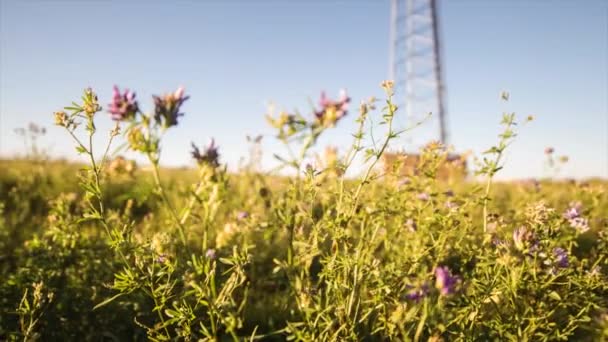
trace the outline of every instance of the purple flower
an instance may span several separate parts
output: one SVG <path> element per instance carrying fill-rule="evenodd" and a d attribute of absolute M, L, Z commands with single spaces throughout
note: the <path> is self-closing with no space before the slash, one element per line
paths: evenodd
<path fill-rule="evenodd" d="M 243 220 L 249 217 L 249 213 L 246 211 L 240 211 L 239 213 L 238 211 L 237 218 L 239 220 Z"/>
<path fill-rule="evenodd" d="M 192 157 L 196 160 L 198 164 L 205 164 L 214 167 L 219 167 L 219 155 L 218 148 L 215 144 L 215 142 L 212 138 L 209 144 L 204 150 L 202 154 L 199 148 L 193 143 L 191 144 L 193 149 L 191 153 Z"/>
<path fill-rule="evenodd" d="M 314 114 L 319 122 L 325 126 L 333 126 L 338 121 L 342 118 L 347 115 L 348 111 L 348 105 L 351 99 L 347 95 L 345 90 L 341 90 L 339 99 L 335 101 L 328 99 L 325 93 L 326 92 L 322 92 L 320 97 L 319 104 L 321 108 L 319 110 L 315 110 Z"/>
<path fill-rule="evenodd" d="M 161 264 L 163 264 L 167 261 L 167 257 L 166 254 L 160 254 L 157 258 L 157 260 L 156 261 Z"/>
<path fill-rule="evenodd" d="M 422 192 L 417 195 L 417 199 L 422 201 L 426 201 L 430 200 L 430 195 L 428 193 Z"/>
<path fill-rule="evenodd" d="M 205 257 L 211 260 L 217 259 L 216 258 L 216 250 L 214 249 L 208 249 L 205 254 Z"/>
<path fill-rule="evenodd" d="M 579 202 L 573 202 L 572 204 L 571 202 L 569 207 L 565 212 L 563 217 L 569 220 L 579 218 L 581 215 L 582 208 L 582 204 Z"/>
<path fill-rule="evenodd" d="M 575 229 L 580 233 L 583 233 L 587 232 L 590 228 L 588 219 L 581 217 L 575 217 L 577 218 L 570 219 L 569 222 L 571 227 Z"/>
<path fill-rule="evenodd" d="M 165 128 L 177 125 L 177 118 L 184 115 L 180 110 L 181 105 L 190 97 L 188 96 L 184 96 L 184 88 L 180 87 L 173 93 L 166 94 L 161 97 L 154 95 L 153 97 L 155 105 L 155 112 L 154 117 L 157 123 L 161 124 Z"/>
<path fill-rule="evenodd" d="M 411 286 L 407 286 L 411 289 L 406 295 L 406 298 L 413 301 L 418 302 L 429 294 L 429 289 L 428 284 L 425 283 L 420 286 L 412 288 Z"/>
<path fill-rule="evenodd" d="M 435 269 L 436 284 L 436 288 L 440 290 L 441 295 L 447 296 L 454 293 L 459 282 L 460 278 L 457 276 L 452 275 L 448 267 L 444 266 L 440 266 Z"/>
<path fill-rule="evenodd" d="M 124 93 L 122 94 L 117 86 L 113 86 L 113 95 L 112 102 L 108 106 L 108 111 L 111 115 L 112 120 L 119 121 L 127 119 L 132 119 L 136 114 L 138 110 L 138 104 L 136 100 L 135 101 L 136 94 L 128 89 L 125 89 Z"/>
<path fill-rule="evenodd" d="M 553 252 L 557 266 L 561 268 L 565 268 L 569 266 L 568 254 L 566 250 L 562 248 L 558 247 L 557 247 L 553 249 Z"/>

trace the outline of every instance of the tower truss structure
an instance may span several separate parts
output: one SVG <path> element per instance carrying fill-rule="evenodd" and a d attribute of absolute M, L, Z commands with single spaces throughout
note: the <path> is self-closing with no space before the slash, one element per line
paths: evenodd
<path fill-rule="evenodd" d="M 446 125 L 445 86 L 444 86 L 439 26 L 436 0 L 391 0 L 389 76 L 395 83 L 395 100 L 400 107 L 404 108 L 410 125 L 419 121 L 429 112 L 433 114 L 430 121 L 438 131 L 438 137 L 432 134 L 444 144 L 448 144 L 448 133 Z"/>

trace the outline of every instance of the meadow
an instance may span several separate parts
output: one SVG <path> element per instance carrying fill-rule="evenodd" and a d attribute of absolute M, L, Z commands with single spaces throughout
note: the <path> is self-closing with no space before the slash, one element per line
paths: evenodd
<path fill-rule="evenodd" d="M 608 339 L 608 198 L 605 180 L 574 181 L 547 179 L 516 182 L 495 182 L 506 152 L 521 126 L 533 120 L 505 112 L 496 127 L 497 143 L 469 167 L 476 178 L 461 179 L 439 176 L 450 158 L 450 150 L 433 142 L 419 152 L 414 171 L 404 176 L 399 160 L 382 168 L 382 162 L 397 137 L 415 133 L 415 126 L 397 132 L 392 121 L 398 109 L 394 104 L 391 81 L 381 83 L 387 99 L 369 99 L 353 109 L 346 93 L 334 100 L 323 96 L 313 113 L 279 112 L 266 117 L 287 152 L 274 156 L 292 176 L 259 169 L 258 138 L 251 139 L 251 157 L 238 173 L 227 171 L 221 160 L 221 148 L 212 143 L 202 148 L 191 146 L 197 169 L 161 168 L 163 132 L 180 129 L 181 106 L 188 98 L 182 89 L 153 98 L 151 114 L 143 112 L 134 92 L 115 89 L 113 98 L 100 101 L 92 89 L 86 89 L 80 99 L 54 114 L 55 123 L 74 139 L 75 152 L 90 161 L 83 164 L 35 157 L 0 161 L 0 339 L 12 341 L 127 341 L 134 340 L 173 341 L 287 340 L 306 341 L 602 341 Z M 327 154 L 317 163 L 308 163 L 319 137 L 330 132 L 343 120 L 356 120 L 359 126 L 351 146 Z M 127 142 L 123 149 L 143 155 L 150 164 L 142 167 L 111 153 L 120 136 Z M 113 119 L 117 124 L 111 132 L 96 131 L 96 122 Z M 93 135 L 107 135 L 108 146 L 93 146 Z M 348 173 L 355 160 L 364 160 L 362 171 Z M 551 162 L 560 163 L 550 149 L 545 152 Z M 370 140 L 370 129 L 375 129 L 375 138 Z"/>

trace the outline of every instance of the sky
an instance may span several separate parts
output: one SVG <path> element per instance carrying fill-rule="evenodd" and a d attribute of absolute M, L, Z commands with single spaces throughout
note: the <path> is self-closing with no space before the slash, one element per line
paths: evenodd
<path fill-rule="evenodd" d="M 143 110 L 152 111 L 151 95 L 172 91 L 182 84 L 191 97 L 184 105 L 179 126 L 168 132 L 163 145 L 162 164 L 169 166 L 193 165 L 189 154 L 190 141 L 204 146 L 213 136 L 220 147 L 223 161 L 235 170 L 241 158 L 249 155 L 245 136 L 263 134 L 264 167 L 273 167 L 272 153 L 285 153 L 264 118 L 269 101 L 280 108 L 310 113 L 310 100 L 315 102 L 323 89 L 332 97 L 345 87 L 354 103 L 350 115 L 319 139 L 318 151 L 331 144 L 343 152 L 351 145 L 357 104 L 370 96 L 384 98 L 380 83 L 388 77 L 390 4 L 388 0 L 229 1 L 0 0 L 0 157 L 24 154 L 24 142 L 13 131 L 33 121 L 48 128 L 39 144 L 54 157 L 78 158 L 68 135 L 53 124 L 53 112 L 78 99 L 83 89 L 90 86 L 98 93 L 102 105 L 109 103 L 113 84 L 135 90 Z M 552 176 L 545 163 L 544 148 L 551 145 L 558 155 L 567 155 L 570 161 L 559 170 L 559 177 L 608 177 L 608 1 L 512 0 L 439 0 L 439 9 L 450 142 L 458 153 L 470 151 L 477 155 L 497 142 L 502 112 L 514 112 L 522 119 L 531 114 L 536 120 L 522 128 L 507 154 L 505 167 L 499 175 L 502 180 Z M 393 149 L 412 149 L 418 139 L 433 128 L 423 127 L 396 141 Z M 97 144 L 102 145 L 112 122 L 104 112 L 99 116 Z M 502 90 L 511 93 L 508 103 L 498 98 Z M 407 121 L 403 113 L 396 114 L 398 125 Z"/>

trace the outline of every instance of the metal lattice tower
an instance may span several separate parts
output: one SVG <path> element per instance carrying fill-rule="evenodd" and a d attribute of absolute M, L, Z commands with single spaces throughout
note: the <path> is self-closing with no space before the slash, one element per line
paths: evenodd
<path fill-rule="evenodd" d="M 391 9 L 389 77 L 395 81 L 395 100 L 402 109 L 405 105 L 405 111 L 410 124 L 419 120 L 431 111 L 433 115 L 432 123 L 438 127 L 440 140 L 443 144 L 447 144 L 446 111 L 444 100 L 445 87 L 443 83 L 442 70 L 441 51 L 437 13 L 437 0 L 391 0 Z"/>

